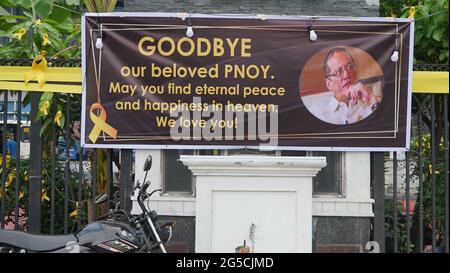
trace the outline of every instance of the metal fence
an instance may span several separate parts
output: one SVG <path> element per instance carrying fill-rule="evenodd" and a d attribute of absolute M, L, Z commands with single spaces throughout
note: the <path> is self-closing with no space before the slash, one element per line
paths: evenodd
<path fill-rule="evenodd" d="M 55 233 L 67 233 L 75 231 L 88 222 L 95 220 L 99 213 L 108 211 L 109 207 L 98 207 L 93 204 L 93 198 L 100 192 L 106 192 L 111 196 L 118 190 L 122 207 L 127 210 L 131 209 L 130 197 L 132 174 L 132 150 L 121 150 L 119 163 L 119 151 L 100 149 L 82 149 L 78 144 L 73 129 L 73 121 L 78 120 L 81 112 L 80 95 L 66 94 L 55 94 L 51 108 L 53 112 L 58 107 L 56 101 L 64 103 L 65 123 L 62 129 L 53 121 L 43 136 L 40 131 L 44 125 L 33 119 L 39 109 L 40 92 L 28 92 L 30 108 L 24 108 L 22 92 L 13 93 L 4 91 L 0 95 L 3 99 L 1 141 L 1 199 L 0 218 L 1 228 L 23 229 L 34 232 Z M 413 94 L 413 112 L 412 123 L 411 150 L 403 154 L 393 153 L 373 153 L 373 187 L 375 202 L 374 239 L 382 243 L 382 251 L 391 252 L 423 252 L 429 249 L 434 252 L 449 251 L 448 231 L 449 227 L 448 140 L 448 94 Z M 80 60 L 50 60 L 49 66 L 63 66 L 76 67 L 80 66 Z M 413 70 L 432 71 L 448 71 L 448 65 L 417 65 Z M 0 65 L 30 66 L 32 60 L 0 59 Z M 6 156 L 8 148 L 8 135 L 11 131 L 17 143 L 17 149 L 14 156 Z M 29 156 L 21 157 L 20 154 L 24 154 L 23 147 L 29 148 Z M 8 107 L 14 94 L 15 107 Z M 114 165 L 121 172 L 116 178 Z M 29 141 L 29 146 L 20 145 Z"/>
<path fill-rule="evenodd" d="M 120 151 L 121 162 L 119 162 L 119 151 L 104 149 L 84 149 L 80 147 L 77 129 L 81 111 L 81 95 L 59 93 L 55 93 L 48 111 L 54 113 L 60 108 L 65 115 L 65 121 L 61 128 L 56 121 L 44 124 L 34 118 L 39 110 L 39 103 L 42 93 L 28 92 L 27 97 L 21 92 L 3 91 L 0 95 L 2 102 L 1 157 L 1 190 L 0 227 L 25 230 L 38 233 L 69 233 L 78 230 L 85 224 L 94 220 L 102 213 L 107 213 L 110 204 L 96 206 L 92 199 L 101 192 L 106 192 L 112 197 L 116 191 L 121 193 L 121 206 L 127 210 L 131 209 L 129 190 L 131 183 L 131 150 Z M 0 59 L 0 66 L 31 66 L 32 59 Z M 61 67 L 80 67 L 81 60 L 49 60 L 48 66 Z M 114 169 L 122 171 L 119 176 L 115 175 Z"/>
<path fill-rule="evenodd" d="M 449 170 L 448 165 L 449 161 L 448 156 L 449 143 L 448 132 L 448 94 L 428 94 L 414 93 L 412 102 L 411 149 L 405 153 L 398 153 L 384 154 L 384 159 L 385 187 L 386 191 L 385 202 L 382 206 L 375 206 L 375 218 L 385 217 L 374 227 L 385 231 L 385 252 L 449 252 L 449 185 L 448 178 Z M 448 71 L 448 65 L 428 65 L 414 65 L 414 71 Z M 381 202 L 381 198 L 375 197 L 375 202 Z"/>

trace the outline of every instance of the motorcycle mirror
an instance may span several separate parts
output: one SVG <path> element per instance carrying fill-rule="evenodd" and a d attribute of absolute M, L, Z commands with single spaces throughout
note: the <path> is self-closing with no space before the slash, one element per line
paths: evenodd
<path fill-rule="evenodd" d="M 145 171 L 149 171 L 151 169 L 152 163 L 152 156 L 150 155 L 149 154 L 144 164 L 143 170 Z"/>
<path fill-rule="evenodd" d="M 106 193 L 104 194 L 103 194 L 99 196 L 97 196 L 94 200 L 95 204 L 100 204 L 106 202 L 109 198 L 109 197 Z"/>

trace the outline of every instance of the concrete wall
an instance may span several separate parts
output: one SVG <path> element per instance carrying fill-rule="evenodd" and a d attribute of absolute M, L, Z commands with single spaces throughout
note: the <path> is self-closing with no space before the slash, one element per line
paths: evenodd
<path fill-rule="evenodd" d="M 361 17 L 359 16 L 369 17 L 378 16 L 379 10 L 378 0 L 349 0 L 345 1 L 341 0 L 336 1 L 330 0 L 267 0 L 243 0 L 239 1 L 235 0 L 155 0 L 151 1 L 145 0 L 125 0 L 123 11 L 136 12 L 134 11 L 145 12 L 180 12 L 203 13 L 217 13 L 248 14 L 266 14 L 283 15 L 346 16 Z"/>
<path fill-rule="evenodd" d="M 366 244 L 370 239 L 370 218 L 356 217 L 313 217 L 313 252 L 320 253 L 330 253 L 337 252 L 344 253 L 367 252 L 364 248 Z"/>
<path fill-rule="evenodd" d="M 365 244 L 370 240 L 370 218 L 364 217 L 313 217 L 313 243 L 312 247 L 313 253 L 345 252 L 366 252 L 364 249 Z M 195 250 L 195 217 L 171 216 L 160 216 L 160 220 L 175 220 L 176 224 L 173 230 L 173 236 L 167 247 L 168 252 L 173 253 L 193 253 Z"/>

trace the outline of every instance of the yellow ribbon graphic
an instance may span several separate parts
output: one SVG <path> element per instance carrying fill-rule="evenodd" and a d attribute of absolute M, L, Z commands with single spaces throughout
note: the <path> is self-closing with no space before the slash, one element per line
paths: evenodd
<path fill-rule="evenodd" d="M 45 72 L 44 72 L 47 67 L 47 62 L 44 56 L 42 55 L 38 55 L 33 59 L 31 70 L 25 74 L 25 84 L 34 79 L 35 79 L 39 82 L 38 83 L 41 88 L 45 85 L 46 81 Z"/>
<path fill-rule="evenodd" d="M 91 143 L 95 143 L 97 139 L 101 132 L 102 131 L 103 131 L 110 136 L 115 139 L 116 139 L 117 135 L 117 130 L 105 122 L 106 120 L 106 112 L 102 105 L 98 103 L 95 103 L 91 105 L 90 110 L 90 116 L 91 120 L 94 124 L 94 126 L 90 134 L 89 135 L 89 139 L 93 142 Z M 94 110 L 100 110 L 100 112 L 98 116 L 94 113 Z"/>

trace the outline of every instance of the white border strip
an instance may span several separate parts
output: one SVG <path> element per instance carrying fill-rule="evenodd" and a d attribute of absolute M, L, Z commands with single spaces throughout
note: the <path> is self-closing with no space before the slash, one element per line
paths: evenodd
<path fill-rule="evenodd" d="M 298 15 L 300 16 L 292 15 L 264 15 L 264 20 L 271 19 L 296 20 L 308 20 L 313 19 L 316 21 L 357 21 L 380 22 L 410 22 L 414 20 L 406 18 L 382 17 L 350 17 L 336 16 Z M 179 13 L 153 12 L 111 12 L 109 13 L 87 13 L 83 16 L 108 17 L 176 17 L 182 19 Z M 261 20 L 261 14 L 211 14 L 191 13 L 187 14 L 192 18 L 207 18 L 246 19 L 250 19 Z"/>
<path fill-rule="evenodd" d="M 407 96 L 408 94 L 407 101 L 407 114 L 406 135 L 406 151 L 410 150 L 411 125 L 411 121 L 412 93 L 412 86 L 413 66 L 413 62 L 414 36 L 414 29 L 415 27 L 413 19 L 411 22 L 410 29 L 409 57 L 408 72 L 408 87 Z"/>
<path fill-rule="evenodd" d="M 407 150 L 403 147 L 328 147 L 294 146 L 253 146 L 237 145 L 235 146 L 231 145 L 227 146 L 223 145 L 200 145 L 196 144 L 188 145 L 172 145 L 132 144 L 84 144 L 83 147 L 86 148 L 126 149 L 141 149 L 145 150 L 164 149 L 184 149 L 209 150 L 218 149 L 222 150 L 243 149 L 249 149 L 257 151 L 275 151 L 279 150 L 292 151 L 344 151 L 357 152 L 361 151 L 370 152 L 403 152 Z"/>
<path fill-rule="evenodd" d="M 81 19 L 81 33 L 82 51 L 81 49 L 82 57 L 82 92 L 81 123 L 82 124 L 81 129 L 81 141 L 82 147 L 85 142 L 85 130 L 86 118 L 85 114 L 86 96 L 86 46 L 86 36 L 87 34 L 85 30 L 86 24 L 86 19 L 84 14 Z"/>

